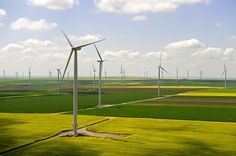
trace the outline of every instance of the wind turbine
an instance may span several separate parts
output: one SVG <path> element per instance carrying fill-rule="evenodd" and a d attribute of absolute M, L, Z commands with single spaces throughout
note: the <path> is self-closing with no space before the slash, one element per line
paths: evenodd
<path fill-rule="evenodd" d="M 223 75 L 224 75 L 225 80 L 225 84 L 224 85 L 226 89 L 227 87 L 227 70 L 225 64 L 224 65 L 224 70 L 222 74 Z"/>
<path fill-rule="evenodd" d="M 67 74 L 67 78 L 69 81 L 70 77 L 70 71 L 68 71 Z"/>
<path fill-rule="evenodd" d="M 95 91 L 95 87 L 96 75 L 96 70 L 94 65 L 92 63 L 93 71 L 93 79 L 94 89 Z"/>
<path fill-rule="evenodd" d="M 108 71 L 104 70 L 104 74 L 105 80 L 107 77 L 107 72 Z"/>
<path fill-rule="evenodd" d="M 160 86 L 161 72 L 163 71 L 167 73 L 169 73 L 162 67 L 161 62 L 161 53 L 160 56 L 160 63 L 158 67 L 158 96 L 160 96 Z"/>
<path fill-rule="evenodd" d="M 101 93 L 102 81 L 101 77 L 102 79 L 102 72 L 103 62 L 107 60 L 103 60 L 100 54 L 98 49 L 94 43 L 94 46 L 96 50 L 100 60 L 96 61 L 99 63 L 99 94 L 98 103 L 98 107 L 101 107 Z"/>
<path fill-rule="evenodd" d="M 122 81 L 124 77 L 124 73 L 122 65 L 121 64 L 120 73 L 121 79 Z"/>
<path fill-rule="evenodd" d="M 24 75 L 24 70 L 22 74 L 22 78 L 23 80 L 25 76 Z"/>
<path fill-rule="evenodd" d="M 202 81 L 203 74 L 203 70 L 201 70 L 200 73 L 200 78 Z"/>
<path fill-rule="evenodd" d="M 3 75 L 4 81 L 6 78 L 6 73 L 4 69 L 3 71 Z"/>
<path fill-rule="evenodd" d="M 178 81 L 179 77 L 179 72 L 177 67 L 176 69 L 176 81 Z"/>
<path fill-rule="evenodd" d="M 60 92 L 60 79 L 61 73 L 60 69 L 56 69 L 58 74 L 57 75 L 57 94 L 61 93 Z"/>
<path fill-rule="evenodd" d="M 18 79 L 18 72 L 16 72 L 16 79 Z"/>
<path fill-rule="evenodd" d="M 31 68 L 29 67 L 28 75 L 29 73 L 28 77 L 29 75 L 29 84 L 28 84 L 30 88 L 31 84 Z"/>
<path fill-rule="evenodd" d="M 51 79 L 52 75 L 52 73 L 50 69 L 49 71 L 49 81 Z"/>
<path fill-rule="evenodd" d="M 74 54 L 74 73 L 73 90 L 73 131 L 72 135 L 77 135 L 77 118 L 78 96 L 78 64 L 78 58 L 77 54 L 82 48 L 96 43 L 104 40 L 104 39 L 93 42 L 91 42 L 87 44 L 82 45 L 74 47 L 71 42 L 70 40 L 62 29 L 59 27 L 60 30 L 63 34 L 71 48 L 71 50 L 66 66 L 63 74 L 62 79 L 63 80 L 67 69 L 70 62 L 71 56 L 72 58 L 72 54 Z"/>
<path fill-rule="evenodd" d="M 189 70 L 187 70 L 187 80 L 189 80 Z"/>

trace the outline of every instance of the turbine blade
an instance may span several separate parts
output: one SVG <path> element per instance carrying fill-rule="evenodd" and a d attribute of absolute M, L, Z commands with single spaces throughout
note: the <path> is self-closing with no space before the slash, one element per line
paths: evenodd
<path fill-rule="evenodd" d="M 169 74 L 167 71 L 168 70 L 166 70 L 161 66 L 160 66 L 162 70 Z"/>
<path fill-rule="evenodd" d="M 68 37 L 59 25 L 58 26 L 60 30 L 63 34 L 67 41 L 71 47 L 72 48 L 73 48 L 73 44 L 72 43 Z"/>
<path fill-rule="evenodd" d="M 63 74 L 62 79 L 63 80 L 67 70 L 71 57 L 73 53 L 73 49 L 72 49 L 67 62 L 65 69 Z"/>
<path fill-rule="evenodd" d="M 111 60 L 112 59 L 106 59 L 104 60 L 103 61 L 103 62 Z"/>
<path fill-rule="evenodd" d="M 94 72 L 95 71 L 96 71 L 94 64 L 92 64 Z"/>
<path fill-rule="evenodd" d="M 221 75 L 221 76 L 225 74 L 226 71 L 224 70 Z"/>
<path fill-rule="evenodd" d="M 94 45 L 94 46 L 96 50 L 101 61 L 103 62 L 103 60 L 100 54 L 98 49 L 97 48 L 95 44 Z"/>
<path fill-rule="evenodd" d="M 97 41 L 96 41 L 88 43 L 89 44 L 86 44 L 75 47 L 76 50 L 80 50 L 80 49 L 89 45 L 97 43 L 102 41 L 106 39 L 102 39 Z"/>

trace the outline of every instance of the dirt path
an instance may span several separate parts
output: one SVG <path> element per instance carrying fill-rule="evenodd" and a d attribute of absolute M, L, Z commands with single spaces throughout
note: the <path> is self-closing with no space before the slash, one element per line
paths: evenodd
<path fill-rule="evenodd" d="M 105 119 L 100 121 L 86 126 L 81 128 L 77 131 L 79 137 L 80 136 L 85 136 L 96 137 L 103 138 L 118 139 L 121 137 L 127 136 L 130 134 L 120 134 L 110 133 L 94 132 L 89 131 L 88 128 L 96 124 L 110 120 L 110 119 L 114 117 L 109 117 Z M 65 132 L 60 134 L 59 136 L 62 137 L 69 137 L 73 136 L 72 131 L 68 132 Z"/>

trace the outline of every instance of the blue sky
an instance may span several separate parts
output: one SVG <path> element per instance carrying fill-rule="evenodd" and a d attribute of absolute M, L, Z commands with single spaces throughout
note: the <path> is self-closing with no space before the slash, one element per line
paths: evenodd
<path fill-rule="evenodd" d="M 59 68 L 63 69 L 69 54 L 69 47 L 55 24 L 59 24 L 71 38 L 75 45 L 105 37 L 107 40 L 97 45 L 104 57 L 112 60 L 106 63 L 104 68 L 108 73 L 108 75 L 118 76 L 121 64 L 123 65 L 127 75 L 134 76 L 143 76 L 144 71 L 149 71 L 149 76 L 155 76 L 159 62 L 159 54 L 162 53 L 163 57 L 163 65 L 170 73 L 169 77 L 174 77 L 176 68 L 180 71 L 180 76 L 185 77 L 188 69 L 192 77 L 198 77 L 200 70 L 204 70 L 204 77 L 216 77 L 221 78 L 224 62 L 229 70 L 229 75 L 231 78 L 236 77 L 236 72 L 233 70 L 236 65 L 236 0 L 172 0 L 168 1 L 158 0 L 118 0 L 114 1 L 108 0 L 98 0 L 94 1 L 82 0 L 62 0 L 59 2 L 55 0 L 0 0 L 0 71 L 5 69 L 9 75 L 14 75 L 15 72 L 26 72 L 30 65 L 34 75 L 47 75 L 50 68 L 56 74 L 55 68 Z M 80 55 L 80 65 L 79 72 L 81 76 L 88 76 L 92 69 L 91 62 L 97 66 L 96 60 L 98 58 L 93 47 L 88 47 L 83 50 Z M 70 69 L 72 72 L 72 65 Z"/>

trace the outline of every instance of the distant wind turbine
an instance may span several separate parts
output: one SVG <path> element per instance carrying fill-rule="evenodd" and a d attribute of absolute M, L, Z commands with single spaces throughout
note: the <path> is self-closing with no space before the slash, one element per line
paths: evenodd
<path fill-rule="evenodd" d="M 52 77 L 52 73 L 50 69 L 49 72 L 49 81 Z"/>
<path fill-rule="evenodd" d="M 98 107 L 101 107 L 101 96 L 102 82 L 102 74 L 103 62 L 107 60 L 103 60 L 98 49 L 94 43 L 94 46 L 96 50 L 100 60 L 96 61 L 99 63 L 99 96 L 98 103 Z"/>
<path fill-rule="evenodd" d="M 189 80 L 189 70 L 187 70 L 187 80 Z"/>
<path fill-rule="evenodd" d="M 202 81 L 203 75 L 203 70 L 201 70 L 200 73 L 200 78 Z"/>
<path fill-rule="evenodd" d="M 70 40 L 61 28 L 59 26 L 59 28 L 63 34 L 71 48 L 71 50 L 66 66 L 63 74 L 62 79 L 63 80 L 67 69 L 71 58 L 73 53 L 74 55 L 74 73 L 73 90 L 73 131 L 72 135 L 77 135 L 77 118 L 78 96 L 78 64 L 78 60 L 77 55 L 78 51 L 79 51 L 84 47 L 91 45 L 104 40 L 104 39 L 93 42 L 86 44 L 74 47 L 71 42 Z"/>
<path fill-rule="evenodd" d="M 224 85 L 226 89 L 227 87 L 227 73 L 228 69 L 227 71 L 226 67 L 224 63 L 224 70 L 222 74 L 223 76 L 224 74 L 224 76 L 225 81 L 224 79 L 225 83 Z"/>
<path fill-rule="evenodd" d="M 93 71 L 93 78 L 94 90 L 95 90 L 96 77 L 96 70 L 94 65 L 92 63 Z"/>
<path fill-rule="evenodd" d="M 160 96 L 161 90 L 160 91 L 160 86 L 161 72 L 163 71 L 167 73 L 169 73 L 162 67 L 161 62 L 161 53 L 160 56 L 160 63 L 158 67 L 158 96 Z"/>
<path fill-rule="evenodd" d="M 60 79 L 61 73 L 60 69 L 56 69 L 57 71 L 57 94 L 61 93 L 60 92 Z"/>
<path fill-rule="evenodd" d="M 28 77 L 29 75 L 29 84 L 28 84 L 30 88 L 31 84 L 31 68 L 29 67 L 28 75 L 29 73 Z"/>
<path fill-rule="evenodd" d="M 176 69 L 176 81 L 180 80 L 179 79 L 179 72 L 177 67 Z"/>
<path fill-rule="evenodd" d="M 105 80 L 107 77 L 107 72 L 108 71 L 104 70 L 104 74 Z"/>
<path fill-rule="evenodd" d="M 4 69 L 3 71 L 3 75 L 4 81 L 6 78 L 6 73 Z"/>
<path fill-rule="evenodd" d="M 70 77 L 70 71 L 68 71 L 67 74 L 67 78 L 69 81 Z"/>
<path fill-rule="evenodd" d="M 120 73 L 121 80 L 123 80 L 125 75 L 125 70 L 124 72 L 123 68 L 121 64 Z"/>

